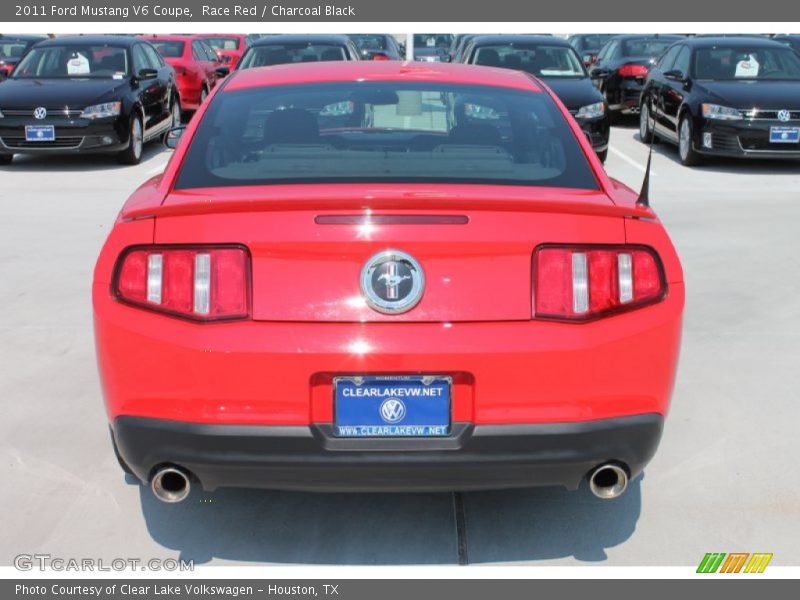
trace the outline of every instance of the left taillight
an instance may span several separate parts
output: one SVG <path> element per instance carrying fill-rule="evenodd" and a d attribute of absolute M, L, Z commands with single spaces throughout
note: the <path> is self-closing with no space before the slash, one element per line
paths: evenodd
<path fill-rule="evenodd" d="M 649 71 L 649 67 L 645 65 L 632 64 L 628 64 L 620 67 L 618 72 L 621 77 L 646 77 Z"/>
<path fill-rule="evenodd" d="M 130 248 L 123 253 L 118 261 L 112 286 L 113 294 L 118 300 L 140 307 L 168 314 L 201 321 L 244 319 L 250 316 L 250 259 L 246 249 L 239 246 L 149 246 Z"/>
<path fill-rule="evenodd" d="M 578 321 L 585 321 L 642 307 L 662 300 L 666 295 L 667 289 L 662 264 L 657 254 L 650 248 L 642 246 L 541 246 L 534 252 L 533 269 L 533 318 Z"/>

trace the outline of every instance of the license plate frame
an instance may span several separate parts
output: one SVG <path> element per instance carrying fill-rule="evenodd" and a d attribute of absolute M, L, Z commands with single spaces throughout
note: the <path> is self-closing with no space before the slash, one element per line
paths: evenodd
<path fill-rule="evenodd" d="M 441 438 L 449 436 L 452 430 L 452 377 L 447 375 L 353 375 L 333 377 L 333 436 L 341 438 L 371 438 L 386 439 L 409 438 Z"/>
<path fill-rule="evenodd" d="M 25 128 L 25 138 L 26 142 L 52 142 L 56 140 L 55 127 L 52 125 L 27 125 Z"/>
<path fill-rule="evenodd" d="M 800 144 L 800 127 L 790 127 L 772 126 L 770 129 L 769 139 L 770 143 L 791 144 Z"/>

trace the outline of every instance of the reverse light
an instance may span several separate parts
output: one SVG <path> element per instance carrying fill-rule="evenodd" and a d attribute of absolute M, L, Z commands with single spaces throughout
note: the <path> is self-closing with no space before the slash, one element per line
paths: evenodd
<path fill-rule="evenodd" d="M 660 301 L 666 296 L 666 284 L 661 263 L 656 253 L 650 248 L 639 246 L 547 246 L 539 247 L 534 253 L 533 266 L 533 318 L 584 321 L 637 308 Z"/>
<path fill-rule="evenodd" d="M 628 64 L 620 67 L 618 71 L 621 77 L 646 77 L 649 71 L 648 66 L 644 65 L 632 64 Z"/>
<path fill-rule="evenodd" d="M 104 118 L 118 116 L 121 110 L 121 101 L 105 103 L 89 106 L 84 108 L 80 116 L 81 118 L 92 119 Z"/>
<path fill-rule="evenodd" d="M 702 103 L 702 114 L 704 118 L 722 120 L 741 120 L 743 117 L 740 110 L 734 108 L 708 103 Z"/>
<path fill-rule="evenodd" d="M 113 294 L 120 301 L 140 307 L 177 316 L 203 321 L 242 319 L 249 317 L 249 302 L 250 260 L 246 250 L 238 246 L 149 246 L 131 248 L 123 253 L 118 262 L 112 287 Z"/>

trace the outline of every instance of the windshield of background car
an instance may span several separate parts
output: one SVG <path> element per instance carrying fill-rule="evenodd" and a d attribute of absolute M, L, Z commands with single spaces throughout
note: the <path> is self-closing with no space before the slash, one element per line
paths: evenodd
<path fill-rule="evenodd" d="M 156 40 L 150 39 L 149 41 L 156 49 L 163 58 L 180 58 L 184 55 L 185 42 L 181 41 L 165 40 Z"/>
<path fill-rule="evenodd" d="M 30 42 L 11 38 L 3 37 L 0 41 L 0 60 L 10 59 L 15 60 L 21 58 Z"/>
<path fill-rule="evenodd" d="M 366 35 L 351 35 L 349 36 L 360 50 L 386 50 L 387 48 L 386 38 L 384 36 Z"/>
<path fill-rule="evenodd" d="M 453 35 L 447 34 L 414 34 L 414 49 L 435 48 L 449 48 L 452 42 Z"/>
<path fill-rule="evenodd" d="M 585 52 L 595 52 L 600 50 L 614 35 L 588 35 L 583 37 L 583 47 Z"/>
<path fill-rule="evenodd" d="M 599 189 L 589 162 L 564 116 L 547 93 L 486 86 L 391 82 L 354 82 L 346 83 L 264 87 L 218 93 L 203 116 L 190 145 L 176 183 L 177 189 L 259 184 L 369 182 L 476 183 L 546 186 L 582 189 Z"/>
<path fill-rule="evenodd" d="M 235 50 L 239 49 L 239 39 L 234 37 L 205 37 L 204 39 L 216 50 Z"/>
<path fill-rule="evenodd" d="M 699 48 L 695 54 L 694 71 L 698 79 L 711 80 L 800 80 L 800 55 L 787 48 L 771 48 L 721 47 Z"/>
<path fill-rule="evenodd" d="M 631 57 L 658 57 L 671 45 L 677 40 L 673 39 L 641 38 L 637 39 L 625 40 L 622 45 L 622 56 Z"/>
<path fill-rule="evenodd" d="M 51 45 L 33 48 L 20 63 L 11 78 L 17 79 L 38 78 L 97 78 L 122 79 L 130 74 L 127 49 L 118 46 L 66 44 L 67 45 Z"/>
<path fill-rule="evenodd" d="M 543 77 L 585 77 L 586 73 L 582 64 L 572 47 L 517 44 L 505 44 L 493 46 L 483 46 L 476 48 L 472 61 L 472 64 L 522 70 Z"/>
<path fill-rule="evenodd" d="M 330 44 L 274 44 L 263 46 L 253 46 L 245 54 L 239 65 L 239 69 L 294 63 L 334 61 L 342 61 L 347 59 L 345 48 Z"/>

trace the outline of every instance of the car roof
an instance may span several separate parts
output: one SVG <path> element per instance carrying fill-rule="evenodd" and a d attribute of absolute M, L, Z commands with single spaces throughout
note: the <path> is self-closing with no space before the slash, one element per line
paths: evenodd
<path fill-rule="evenodd" d="M 572 46 L 566 39 L 548 36 L 527 34 L 511 35 L 477 35 L 470 40 L 470 44 L 475 46 L 488 45 L 521 44 L 527 44 L 557 46 L 570 47 Z"/>
<path fill-rule="evenodd" d="M 307 43 L 347 45 L 350 40 L 347 35 L 321 34 L 282 34 L 259 39 L 252 42 L 250 47 L 254 47 L 290 43 Z"/>
<path fill-rule="evenodd" d="M 130 47 L 142 41 L 139 37 L 133 37 L 117 35 L 69 35 L 67 36 L 61 36 L 44 40 L 36 46 L 41 47 L 65 45 L 113 45 Z"/>
<path fill-rule="evenodd" d="M 202 40 L 206 39 L 202 35 L 196 34 L 150 34 L 138 36 L 142 39 L 149 41 L 181 41 Z"/>
<path fill-rule="evenodd" d="M 461 64 L 389 61 L 331 61 L 327 62 L 290 64 L 239 70 L 235 71 L 226 81 L 223 92 L 262 86 L 362 81 L 440 82 L 450 84 L 486 85 L 538 92 L 542 89 L 531 76 L 521 71 Z"/>
<path fill-rule="evenodd" d="M 7 39 L 25 41 L 40 41 L 50 39 L 45 35 L 19 34 L 4 34 L 0 33 L 0 39 Z"/>
<path fill-rule="evenodd" d="M 717 36 L 713 37 L 701 37 L 687 38 L 684 42 L 689 46 L 694 48 L 705 47 L 710 47 L 722 45 L 729 47 L 774 47 L 778 46 L 785 47 L 787 46 L 769 38 L 758 36 L 749 37 L 745 36 Z"/>
<path fill-rule="evenodd" d="M 674 34 L 651 34 L 643 33 L 641 34 L 622 34 L 613 36 L 612 40 L 627 41 L 641 39 L 662 39 L 668 41 L 676 41 L 690 39 L 685 36 Z"/>

